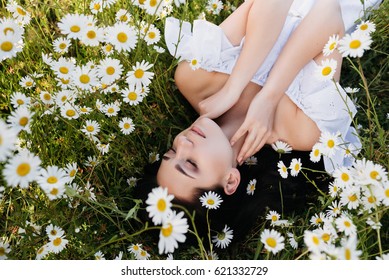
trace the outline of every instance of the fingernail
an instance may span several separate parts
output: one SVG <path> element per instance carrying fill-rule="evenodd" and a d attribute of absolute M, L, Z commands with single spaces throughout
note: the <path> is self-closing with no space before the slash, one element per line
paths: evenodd
<path fill-rule="evenodd" d="M 237 163 L 241 163 L 242 159 L 242 157 L 239 157 L 237 161 L 239 162 Z"/>
<path fill-rule="evenodd" d="M 235 141 L 231 141 L 230 145 L 231 144 L 232 147 L 235 143 Z"/>

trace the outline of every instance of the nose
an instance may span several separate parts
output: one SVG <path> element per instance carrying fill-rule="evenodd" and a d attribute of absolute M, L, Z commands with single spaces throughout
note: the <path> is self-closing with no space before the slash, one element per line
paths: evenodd
<path fill-rule="evenodd" d="M 176 142 L 176 155 L 177 159 L 181 159 L 187 157 L 188 154 L 193 146 L 193 142 L 189 140 L 186 136 L 182 135 L 181 135 L 177 137 Z"/>

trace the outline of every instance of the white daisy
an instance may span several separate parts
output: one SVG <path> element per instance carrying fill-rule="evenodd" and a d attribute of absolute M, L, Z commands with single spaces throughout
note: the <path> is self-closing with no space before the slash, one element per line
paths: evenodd
<path fill-rule="evenodd" d="M 134 85 L 130 85 L 128 88 L 124 89 L 121 91 L 123 99 L 123 101 L 131 105 L 132 106 L 138 105 L 143 100 L 143 96 L 140 89 Z"/>
<path fill-rule="evenodd" d="M 49 166 L 45 169 L 42 169 L 41 174 L 37 179 L 37 181 L 40 186 L 45 192 L 49 199 L 52 200 L 60 198 L 64 195 L 65 191 L 65 184 L 68 180 L 67 179 L 66 172 L 62 169 L 56 166 Z"/>
<path fill-rule="evenodd" d="M 97 74 L 96 73 L 96 69 L 91 67 L 86 66 L 88 65 L 84 65 L 82 66 L 76 66 L 76 67 L 72 73 L 71 77 L 74 84 L 76 86 L 82 90 L 90 90 L 95 86 L 98 84 Z"/>
<path fill-rule="evenodd" d="M 327 59 L 321 61 L 321 65 L 317 65 L 316 69 L 316 73 L 315 73 L 317 78 L 322 81 L 332 80 L 336 71 L 337 65 L 337 61 L 333 59 Z"/>
<path fill-rule="evenodd" d="M 9 243 L 4 241 L 0 241 L 0 260 L 6 260 L 8 257 L 7 256 L 11 251 Z"/>
<path fill-rule="evenodd" d="M 248 184 L 246 190 L 247 194 L 252 195 L 253 195 L 256 188 L 257 179 L 256 181 L 256 179 L 252 179 Z"/>
<path fill-rule="evenodd" d="M 60 53 L 66 53 L 71 45 L 71 43 L 70 39 L 62 37 L 55 39 L 52 44 L 53 44 L 54 50 L 55 52 Z"/>
<path fill-rule="evenodd" d="M 159 29 L 152 24 L 146 29 L 144 36 L 144 40 L 145 40 L 147 45 L 152 45 L 158 43 L 161 38 L 161 35 Z"/>
<path fill-rule="evenodd" d="M 148 14 L 150 15 L 161 16 L 162 13 L 165 6 L 165 4 L 164 0 L 144 0 L 143 3 L 143 7 Z"/>
<path fill-rule="evenodd" d="M 22 106 L 20 107 L 19 107 L 8 116 L 7 121 L 9 124 L 9 126 L 19 132 L 23 130 L 29 133 L 31 132 L 30 127 L 31 122 L 33 117 L 35 113 L 31 112 L 30 111 L 26 106 Z"/>
<path fill-rule="evenodd" d="M 116 22 L 114 25 L 106 28 L 106 36 L 105 41 L 113 46 L 116 50 L 120 52 L 124 51 L 128 52 L 135 48 L 137 43 L 138 37 L 137 33 L 133 27 L 128 24 L 124 22 Z"/>
<path fill-rule="evenodd" d="M 233 230 L 231 229 L 226 225 L 225 226 L 221 232 L 212 237 L 212 242 L 216 244 L 215 245 L 216 247 L 220 247 L 222 249 L 226 248 L 231 242 L 233 238 Z"/>
<path fill-rule="evenodd" d="M 172 211 L 171 213 L 163 223 L 159 236 L 158 249 L 159 247 L 159 254 L 173 253 L 176 248 L 178 248 L 178 242 L 184 243 L 186 239 L 185 233 L 186 234 L 189 227 L 186 218 L 183 218 L 185 212 L 181 212 L 176 215 L 176 211 Z"/>
<path fill-rule="evenodd" d="M 52 240 L 58 237 L 60 237 L 64 235 L 65 233 L 63 229 L 55 225 L 51 224 L 49 224 L 46 228 L 45 230 L 47 235 L 48 235 L 49 240 Z"/>
<path fill-rule="evenodd" d="M 380 186 L 383 180 L 387 180 L 388 176 L 388 174 L 384 167 L 379 164 L 376 164 L 371 161 L 367 161 L 366 163 L 366 167 L 362 170 L 361 183 L 367 185 L 372 184 L 378 186 Z"/>
<path fill-rule="evenodd" d="M 65 248 L 68 243 L 68 241 L 69 240 L 65 239 L 65 236 L 55 237 L 57 238 L 50 240 L 50 241 L 47 246 L 50 251 L 56 254 L 60 252 Z"/>
<path fill-rule="evenodd" d="M 150 256 L 150 255 L 146 250 L 142 249 L 141 249 L 139 253 L 139 254 L 136 255 L 136 259 L 139 260 L 148 260 Z"/>
<path fill-rule="evenodd" d="M 258 159 L 254 156 L 252 156 L 250 157 L 245 160 L 245 164 L 248 165 L 257 165 L 258 163 Z"/>
<path fill-rule="evenodd" d="M 14 18 L 23 25 L 26 25 L 30 23 L 31 17 L 30 13 L 26 11 L 23 7 L 19 5 L 14 1 L 9 1 L 6 7 L 8 11 L 12 13 Z"/>
<path fill-rule="evenodd" d="M 81 106 L 83 107 L 79 107 L 79 113 L 82 115 L 86 115 L 92 112 L 93 109 L 89 107 L 85 106 Z"/>
<path fill-rule="evenodd" d="M 339 35 L 337 34 L 331 35 L 328 41 L 325 46 L 324 45 L 323 52 L 324 56 L 328 56 L 333 53 L 333 51 L 337 48 L 339 40 Z"/>
<path fill-rule="evenodd" d="M 166 50 L 162 47 L 155 45 L 154 44 L 153 48 L 157 53 L 161 54 L 166 52 Z"/>
<path fill-rule="evenodd" d="M 344 232 L 345 235 L 350 236 L 355 235 L 357 230 L 356 226 L 350 218 L 344 214 L 341 215 L 341 216 L 335 219 L 335 223 L 337 228 L 340 232 Z"/>
<path fill-rule="evenodd" d="M 312 148 L 312 149 L 309 155 L 310 156 L 310 160 L 315 163 L 320 161 L 321 157 L 321 143 L 316 143 Z"/>
<path fill-rule="evenodd" d="M 74 178 L 75 178 L 78 171 L 78 167 L 76 162 L 69 162 L 71 163 L 67 163 L 65 168 L 64 169 L 65 172 L 68 178 L 68 182 L 72 182 Z"/>
<path fill-rule="evenodd" d="M 70 120 L 73 119 L 78 119 L 79 117 L 79 109 L 77 106 L 70 103 L 65 103 L 61 108 L 60 110 L 61 116 L 65 118 Z"/>
<path fill-rule="evenodd" d="M 40 260 L 44 258 L 44 257 L 50 253 L 49 247 L 48 244 L 45 244 L 39 248 L 36 254 L 36 260 Z"/>
<path fill-rule="evenodd" d="M 220 196 L 220 195 L 212 191 L 209 191 L 201 196 L 199 199 L 202 204 L 202 206 L 207 208 L 208 209 L 217 209 L 223 201 Z"/>
<path fill-rule="evenodd" d="M 279 161 L 277 164 L 279 174 L 280 174 L 283 179 L 284 177 L 284 179 L 288 177 L 288 170 L 284 163 L 282 162 L 284 161 Z"/>
<path fill-rule="evenodd" d="M 295 238 L 294 234 L 290 232 L 287 232 L 288 240 L 289 243 L 294 250 L 296 250 L 298 247 L 298 243 Z"/>
<path fill-rule="evenodd" d="M 96 147 L 100 152 L 103 155 L 107 154 L 109 151 L 110 144 L 97 143 L 96 146 Z"/>
<path fill-rule="evenodd" d="M 103 253 L 100 251 L 99 251 L 95 253 L 94 256 L 95 260 L 105 260 L 104 253 Z"/>
<path fill-rule="evenodd" d="M 342 204 L 343 205 L 347 206 L 348 209 L 357 209 L 360 204 L 360 189 L 357 187 L 353 186 L 349 186 L 349 187 L 343 189 L 342 193 L 340 195 L 340 201 Z"/>
<path fill-rule="evenodd" d="M 192 70 L 196 70 L 200 68 L 201 67 L 201 63 L 199 59 L 197 58 L 192 58 L 192 59 L 187 62 L 189 62 L 189 66 L 190 66 Z"/>
<path fill-rule="evenodd" d="M 102 83 L 105 84 L 109 85 L 116 81 L 116 80 L 120 78 L 123 71 L 123 67 L 120 62 L 120 60 L 111 58 L 106 58 L 102 60 L 101 60 L 98 66 L 97 67 L 97 74 L 100 78 Z"/>
<path fill-rule="evenodd" d="M 279 140 L 271 144 L 271 147 L 277 152 L 281 154 L 290 153 L 292 151 L 292 147 L 288 144 L 285 142 Z"/>
<path fill-rule="evenodd" d="M 339 216 L 342 210 L 342 205 L 340 201 L 332 201 L 331 205 L 329 207 L 328 205 L 328 210 L 326 211 L 327 217 L 335 217 Z"/>
<path fill-rule="evenodd" d="M 322 144 L 322 154 L 323 154 L 330 158 L 334 156 L 336 151 L 339 149 L 339 133 L 322 132 L 319 142 Z"/>
<path fill-rule="evenodd" d="M 329 195 L 333 198 L 336 197 L 340 194 L 341 188 L 338 186 L 337 181 L 334 181 L 329 184 L 329 193 L 328 191 Z"/>
<path fill-rule="evenodd" d="M 261 241 L 264 245 L 265 249 L 275 254 L 284 249 L 285 244 L 284 243 L 284 238 L 280 233 L 275 230 L 271 229 L 272 230 L 266 229 L 261 233 L 260 238 Z"/>
<path fill-rule="evenodd" d="M 88 25 L 85 29 L 85 33 L 81 36 L 80 41 L 85 45 L 94 47 L 99 45 L 104 39 L 104 31 L 103 29 L 93 25 Z"/>
<path fill-rule="evenodd" d="M 214 15 L 219 15 L 221 10 L 222 10 L 224 6 L 223 7 L 223 2 L 219 0 L 208 0 L 206 8 L 206 11 Z"/>
<path fill-rule="evenodd" d="M 304 242 L 310 252 L 318 253 L 322 251 L 324 246 L 324 243 L 319 234 L 315 232 L 307 230 L 305 230 L 304 233 Z"/>
<path fill-rule="evenodd" d="M 2 34 L 7 35 L 8 33 L 18 38 L 22 39 L 24 32 L 24 28 L 13 19 L 11 18 L 6 18 L 2 17 L 4 18 L 0 18 L 0 34 Z"/>
<path fill-rule="evenodd" d="M 113 54 L 115 50 L 114 51 L 114 46 L 112 44 L 108 43 L 104 44 L 101 48 L 101 50 L 105 56 L 109 56 Z"/>
<path fill-rule="evenodd" d="M 35 181 L 40 173 L 40 166 L 41 162 L 40 158 L 27 150 L 22 150 L 16 155 L 8 161 L 8 162 L 4 167 L 3 171 L 3 175 L 9 186 L 13 186 L 15 187 L 19 186 L 22 188 L 27 188 L 31 182 Z"/>
<path fill-rule="evenodd" d="M 336 256 L 338 260 L 358 260 L 360 255 L 362 254 L 362 250 L 357 250 L 357 240 L 355 236 L 352 236 L 347 239 L 342 240 L 342 243 L 340 248 L 338 248 Z"/>
<path fill-rule="evenodd" d="M 354 32 L 350 34 L 346 34 L 339 42 L 339 46 L 338 48 L 343 57 L 348 57 L 346 56 L 355 57 L 362 57 L 365 50 L 369 50 L 372 42 L 372 40 L 370 36 L 360 32 Z"/>
<path fill-rule="evenodd" d="M 120 110 L 120 102 L 119 104 L 116 102 L 112 102 L 114 103 L 111 103 L 104 105 L 103 110 L 104 114 L 109 117 L 116 116 Z"/>
<path fill-rule="evenodd" d="M 93 120 L 87 120 L 85 124 L 81 130 L 83 132 L 88 136 L 93 136 L 97 134 L 100 130 L 100 125 L 97 121 Z"/>
<path fill-rule="evenodd" d="M 7 32 L 5 36 L 0 36 L 0 61 L 2 61 L 6 59 L 11 58 L 16 56 L 18 52 L 22 51 L 23 47 L 23 43 L 22 38 L 16 35 L 11 32 Z"/>
<path fill-rule="evenodd" d="M 94 187 L 93 188 L 88 180 L 83 191 L 82 195 L 84 196 L 89 200 L 96 201 L 96 197 Z M 98 161 L 95 161 L 90 163 L 91 165 L 92 163 L 95 167 L 98 163 Z"/>
<path fill-rule="evenodd" d="M 127 22 L 131 21 L 132 17 L 132 16 L 129 11 L 128 11 L 124 9 L 120 9 L 116 12 L 115 19 L 116 17 L 116 21 L 124 22 L 128 23 Z"/>
<path fill-rule="evenodd" d="M 271 222 L 272 224 L 276 222 L 280 219 L 280 215 L 277 211 L 271 210 L 270 210 L 268 214 L 266 216 L 266 220 L 272 221 Z"/>
<path fill-rule="evenodd" d="M 9 128 L 6 124 L 1 118 L 0 121 L 0 161 L 4 161 L 10 156 L 11 156 L 16 147 L 15 146 L 17 139 L 18 132 L 14 129 Z"/>
<path fill-rule="evenodd" d="M 136 62 L 135 66 L 132 67 L 132 71 L 128 71 L 126 81 L 129 86 L 134 85 L 138 88 L 146 87 L 149 86 L 154 75 L 154 74 L 155 73 L 147 71 L 147 70 L 154 66 L 144 60 L 140 62 Z"/>
<path fill-rule="evenodd" d="M 336 185 L 343 189 L 352 185 L 354 182 L 351 169 L 343 166 L 339 168 L 334 171 L 333 176 L 335 179 L 335 181 Z"/>
<path fill-rule="evenodd" d="M 149 214 L 149 216 L 152 220 L 155 225 L 163 224 L 172 211 L 171 209 L 172 205 L 171 201 L 174 199 L 174 195 L 168 194 L 168 189 L 160 186 L 152 189 L 152 190 L 148 195 L 146 202 L 147 205 L 146 210 Z"/>
<path fill-rule="evenodd" d="M 132 119 L 128 117 L 123 117 L 119 123 L 119 126 L 121 131 L 124 135 L 128 135 L 134 131 L 135 127 L 135 126 Z"/>
<path fill-rule="evenodd" d="M 299 173 L 302 167 L 301 160 L 300 158 L 296 159 L 297 158 L 293 158 L 290 164 L 289 169 L 291 170 L 290 173 L 291 171 L 291 176 L 297 176 Z"/>
<path fill-rule="evenodd" d="M 367 20 L 368 21 L 363 21 L 359 24 L 357 26 L 355 32 L 359 32 L 365 34 L 365 35 L 369 35 L 375 31 L 376 29 L 376 27 L 374 23 Z"/>
<path fill-rule="evenodd" d="M 90 9 L 92 14 L 96 14 L 103 11 L 103 6 L 102 4 L 103 0 L 93 0 L 92 2 L 91 0 L 89 7 Z"/>
<path fill-rule="evenodd" d="M 128 248 L 127 250 L 131 253 L 134 254 L 135 257 L 139 254 L 142 249 L 142 244 L 135 243 L 137 244 L 131 244 Z"/>
<path fill-rule="evenodd" d="M 75 65 L 75 60 L 71 58 L 60 57 L 58 60 L 59 61 L 53 61 L 50 66 L 52 67 L 50 68 L 54 71 L 55 75 L 59 77 L 59 78 L 68 79 L 70 78 L 70 76 L 73 72 L 76 66 Z"/>
<path fill-rule="evenodd" d="M 72 39 L 80 39 L 84 36 L 87 27 L 90 22 L 90 18 L 82 14 L 67 14 L 58 22 L 58 26 L 62 34 L 67 36 L 67 38 Z"/>
<path fill-rule="evenodd" d="M 383 188 L 381 188 L 379 193 L 377 195 L 378 199 L 379 198 L 383 205 L 388 206 L 389 206 L 389 181 L 385 181 L 383 185 Z"/>
<path fill-rule="evenodd" d="M 58 107 L 61 107 L 63 104 L 68 103 L 74 103 L 76 96 L 75 92 L 71 90 L 61 90 L 55 94 L 55 102 Z"/>
<path fill-rule="evenodd" d="M 19 82 L 19 85 L 24 88 L 29 89 L 33 88 L 35 86 L 35 82 L 31 76 L 25 76 L 21 78 Z"/>
<path fill-rule="evenodd" d="M 324 213 L 320 212 L 320 213 L 317 214 L 317 213 L 312 216 L 310 220 L 310 222 L 312 225 L 319 226 L 323 224 L 325 219 Z"/>
<path fill-rule="evenodd" d="M 360 91 L 360 88 L 356 88 L 346 87 L 344 89 L 346 93 L 347 93 L 351 94 L 356 93 Z"/>

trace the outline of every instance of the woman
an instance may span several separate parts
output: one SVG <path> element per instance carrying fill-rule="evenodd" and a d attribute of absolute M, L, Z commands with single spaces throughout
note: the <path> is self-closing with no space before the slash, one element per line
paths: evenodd
<path fill-rule="evenodd" d="M 180 91 L 200 115 L 199 119 L 175 138 L 171 149 L 165 153 L 158 169 L 155 184 L 165 187 L 179 200 L 198 205 L 198 198 L 204 191 L 217 190 L 231 197 L 239 188 L 242 194 L 242 178 L 239 166 L 250 156 L 257 152 L 266 144 L 271 144 L 280 139 L 299 151 L 310 151 L 323 132 L 339 133 L 344 141 L 359 147 L 359 140 L 350 124 L 356 111 L 355 107 L 339 84 L 331 81 L 321 82 L 313 74 L 317 63 L 324 59 L 322 50 L 331 35 L 337 34 L 340 38 L 353 25 L 363 8 L 359 1 L 347 0 L 281 0 L 277 1 L 247 0 L 219 26 L 203 21 L 195 21 L 192 33 L 190 25 L 171 18 L 166 21 L 165 39 L 170 52 L 181 59 L 175 74 L 175 81 Z M 343 165 L 344 154 L 340 150 L 334 157 L 324 159 L 324 169 L 330 173 L 337 167 Z M 259 209 L 271 203 L 270 195 L 261 187 L 262 204 L 256 202 Z M 337 69 L 341 68 L 341 55 L 335 51 L 328 57 L 337 60 Z M 201 68 L 193 71 L 187 62 L 195 59 L 200 62 Z M 264 178 L 271 174 L 271 170 L 265 168 L 255 175 Z M 274 191 L 280 177 L 270 179 Z M 293 185 L 292 179 L 284 180 L 284 186 Z M 262 158 L 264 167 L 270 154 L 263 153 L 267 156 Z M 365 4 L 371 7 L 380 1 L 371 1 Z M 302 196 L 306 190 L 303 186 L 298 191 Z M 339 80 L 339 69 L 333 79 Z"/>

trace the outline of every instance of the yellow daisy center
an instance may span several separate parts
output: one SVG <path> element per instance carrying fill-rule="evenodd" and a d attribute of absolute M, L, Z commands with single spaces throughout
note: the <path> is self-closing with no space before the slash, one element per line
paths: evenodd
<path fill-rule="evenodd" d="M 53 240 L 53 245 L 56 246 L 60 246 L 62 242 L 62 239 L 59 237 L 57 237 L 57 238 Z"/>
<path fill-rule="evenodd" d="M 87 33 L 87 37 L 90 39 L 95 39 L 96 37 L 96 32 L 93 30 L 89 30 Z"/>
<path fill-rule="evenodd" d="M 323 68 L 322 71 L 322 75 L 324 76 L 328 76 L 330 73 L 331 75 L 332 69 L 330 66 L 327 66 Z"/>
<path fill-rule="evenodd" d="M 25 16 L 27 14 L 25 10 L 20 7 L 16 7 L 18 8 L 16 10 L 19 15 Z"/>
<path fill-rule="evenodd" d="M 123 43 L 127 42 L 128 38 L 127 34 L 123 32 L 121 32 L 117 34 L 117 40 L 121 43 Z"/>
<path fill-rule="evenodd" d="M 1 135 L 0 136 L 0 145 L 2 145 L 3 141 L 3 139 Z"/>
<path fill-rule="evenodd" d="M 389 189 L 386 189 L 384 193 L 385 197 L 388 197 L 389 199 Z"/>
<path fill-rule="evenodd" d="M 349 181 L 350 177 L 347 173 L 342 173 L 341 177 L 342 181 L 346 182 Z"/>
<path fill-rule="evenodd" d="M 106 73 L 109 75 L 113 75 L 115 72 L 115 68 L 111 66 L 110 66 L 106 68 Z"/>
<path fill-rule="evenodd" d="M 129 100 L 134 101 L 137 99 L 137 94 L 134 92 L 130 92 L 127 97 L 128 97 Z"/>
<path fill-rule="evenodd" d="M 51 176 L 47 178 L 47 183 L 52 184 L 54 184 L 58 182 L 58 181 L 57 177 L 53 176 Z"/>
<path fill-rule="evenodd" d="M 157 0 L 150 0 L 150 1 L 149 5 L 152 7 L 153 7 L 157 6 L 158 2 Z"/>
<path fill-rule="evenodd" d="M 20 117 L 19 124 L 22 126 L 26 126 L 27 125 L 29 120 L 28 117 L 22 117 L 21 119 Z"/>
<path fill-rule="evenodd" d="M 213 5 L 212 3 L 212 8 L 215 9 L 218 7 L 216 3 L 214 3 Z"/>
<path fill-rule="evenodd" d="M 333 42 L 329 47 L 330 50 L 334 50 L 336 46 L 336 42 Z"/>
<path fill-rule="evenodd" d="M 173 230 L 173 228 L 172 224 L 169 223 L 167 227 L 163 227 L 161 230 L 161 232 L 164 237 L 168 237 L 172 234 Z"/>
<path fill-rule="evenodd" d="M 66 49 L 67 45 L 66 43 L 60 43 L 59 45 L 59 49 L 63 50 Z"/>
<path fill-rule="evenodd" d="M 363 30 L 367 30 L 368 29 L 368 25 L 366 24 L 364 24 L 360 26 L 360 29 Z"/>
<path fill-rule="evenodd" d="M 278 217 L 275 215 L 274 214 L 271 218 L 271 219 L 273 222 L 278 220 Z"/>
<path fill-rule="evenodd" d="M 315 245 L 319 245 L 320 241 L 320 239 L 316 236 L 314 236 L 313 235 L 312 240 Z"/>
<path fill-rule="evenodd" d="M 350 249 L 346 248 L 345 251 L 345 259 L 347 260 L 351 260 L 351 253 Z"/>
<path fill-rule="evenodd" d="M 81 29 L 78 25 L 74 25 L 70 27 L 70 31 L 74 33 L 78 33 Z"/>
<path fill-rule="evenodd" d="M 115 112 L 114 108 L 110 107 L 111 108 L 108 108 L 107 112 L 111 114 Z"/>
<path fill-rule="evenodd" d="M 0 256 L 4 256 L 5 254 L 5 248 L 1 247 L 0 248 Z"/>
<path fill-rule="evenodd" d="M 322 236 L 322 240 L 326 242 L 328 242 L 330 239 L 330 234 L 326 233 L 325 232 Z"/>
<path fill-rule="evenodd" d="M 370 173 L 370 177 L 375 180 L 377 180 L 377 178 L 379 175 L 379 173 L 378 172 L 374 170 L 375 171 L 371 171 Z"/>
<path fill-rule="evenodd" d="M 335 145 L 335 141 L 331 139 L 327 141 L 327 145 L 329 148 L 333 148 Z"/>
<path fill-rule="evenodd" d="M 54 196 L 58 195 L 59 191 L 57 188 L 53 188 L 50 192 L 50 194 Z"/>
<path fill-rule="evenodd" d="M 150 32 L 149 31 L 148 36 L 150 39 L 154 39 L 156 37 L 156 33 L 154 32 Z"/>
<path fill-rule="evenodd" d="M 51 95 L 49 93 L 45 93 L 43 96 L 43 99 L 47 101 L 51 100 Z"/>
<path fill-rule="evenodd" d="M 319 149 L 315 149 L 314 152 L 314 156 L 317 157 L 319 156 L 320 152 L 320 150 Z"/>
<path fill-rule="evenodd" d="M 123 124 L 124 129 L 127 129 L 125 130 L 130 129 L 131 125 L 128 123 L 124 123 L 124 126 Z"/>
<path fill-rule="evenodd" d="M 353 194 L 353 195 L 348 196 L 349 201 L 354 202 L 358 199 L 356 195 L 357 194 Z"/>
<path fill-rule="evenodd" d="M 24 84 L 28 87 L 32 86 L 33 82 L 29 81 L 28 81 Z"/>
<path fill-rule="evenodd" d="M 3 31 L 4 35 L 7 35 L 8 32 L 12 32 L 12 34 L 15 33 L 14 29 L 10 27 L 6 27 L 6 29 L 5 27 Z"/>
<path fill-rule="evenodd" d="M 68 79 L 64 79 L 62 78 L 60 79 L 61 81 L 64 85 L 69 84 L 70 80 Z"/>
<path fill-rule="evenodd" d="M 81 83 L 86 84 L 90 82 L 90 77 L 86 74 L 82 74 L 79 78 L 79 79 Z"/>
<path fill-rule="evenodd" d="M 42 246 L 37 252 L 38 255 L 43 253 L 43 252 L 45 248 Z M 0 255 L 1 255 L 1 254 L 0 253 Z"/>
<path fill-rule="evenodd" d="M 12 50 L 13 48 L 13 46 L 12 42 L 8 41 L 6 41 L 2 43 L 0 47 L 1 50 L 5 52 L 8 52 Z"/>
<path fill-rule="evenodd" d="M 105 50 L 108 52 L 112 51 L 113 47 L 112 45 L 108 44 L 105 46 Z"/>
<path fill-rule="evenodd" d="M 16 172 L 19 176 L 25 176 L 29 174 L 31 170 L 31 168 L 30 164 L 26 163 L 22 163 L 17 167 Z"/>
<path fill-rule="evenodd" d="M 94 126 L 90 125 L 89 124 L 86 128 L 87 131 L 89 132 L 93 132 L 95 130 Z"/>
<path fill-rule="evenodd" d="M 60 73 L 64 74 L 68 74 L 69 73 L 69 69 L 67 67 L 63 66 L 59 68 Z"/>
<path fill-rule="evenodd" d="M 94 10 L 98 10 L 97 11 L 101 8 L 101 6 L 99 3 L 95 3 L 94 6 Z"/>
<path fill-rule="evenodd" d="M 17 99 L 17 101 L 16 101 L 18 105 L 23 105 L 24 103 L 25 102 L 21 99 Z"/>
<path fill-rule="evenodd" d="M 127 15 L 123 15 L 121 16 L 120 16 L 119 20 L 123 22 L 127 22 L 128 18 Z"/>
<path fill-rule="evenodd" d="M 138 3 L 142 5 L 144 4 L 145 0 L 138 0 Z"/>
<path fill-rule="evenodd" d="M 376 202 L 376 197 L 374 196 L 370 196 L 367 198 L 368 202 L 372 204 Z"/>
<path fill-rule="evenodd" d="M 194 66 L 198 64 L 198 61 L 195 59 L 194 58 L 191 62 L 192 66 L 193 64 Z"/>
<path fill-rule="evenodd" d="M 276 247 L 277 243 L 277 242 L 274 238 L 270 237 L 269 236 L 266 240 L 266 243 L 269 247 L 274 248 Z"/>
<path fill-rule="evenodd" d="M 71 109 L 68 109 L 66 112 L 66 116 L 71 117 L 75 116 L 76 114 L 75 110 Z"/>
<path fill-rule="evenodd" d="M 138 251 L 139 250 L 139 246 L 137 245 L 135 245 L 131 248 L 135 251 Z"/>
<path fill-rule="evenodd" d="M 74 169 L 70 171 L 69 175 L 70 177 L 74 177 L 76 173 L 76 170 Z"/>
<path fill-rule="evenodd" d="M 215 201 L 211 198 L 210 197 L 207 201 L 207 204 L 210 205 L 214 205 L 215 203 Z"/>
<path fill-rule="evenodd" d="M 137 69 L 134 73 L 135 77 L 138 79 L 142 78 L 144 74 L 144 71 L 141 69 Z"/>
<path fill-rule="evenodd" d="M 361 45 L 361 41 L 356 39 L 354 40 L 352 40 L 349 45 L 350 48 L 353 49 L 358 49 Z"/>
<path fill-rule="evenodd" d="M 166 201 L 163 199 L 159 199 L 157 203 L 157 209 L 161 212 L 165 211 L 165 210 L 167 206 Z"/>
<path fill-rule="evenodd" d="M 344 225 L 347 227 L 350 227 L 351 225 L 352 224 L 348 221 L 344 221 Z"/>
<path fill-rule="evenodd" d="M 287 170 L 286 166 L 283 166 L 282 169 L 283 172 L 287 172 Z"/>

